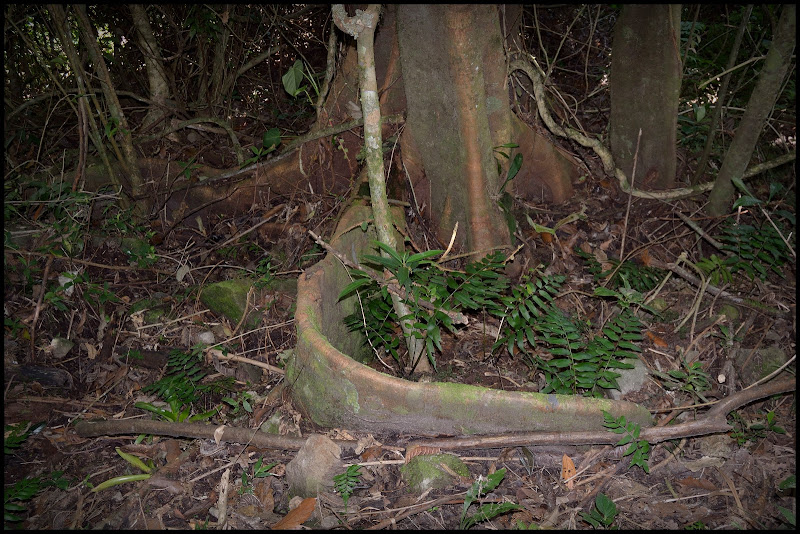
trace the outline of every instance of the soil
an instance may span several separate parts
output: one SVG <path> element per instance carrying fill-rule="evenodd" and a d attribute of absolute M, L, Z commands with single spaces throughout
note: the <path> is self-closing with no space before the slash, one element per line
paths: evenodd
<path fill-rule="evenodd" d="M 93 280 L 104 280 L 122 302 L 103 306 L 112 321 L 101 324 L 98 307 L 78 291 L 68 298 L 69 314 L 52 305 L 43 305 L 35 335 L 35 360 L 25 361 L 30 349 L 30 330 L 5 329 L 5 424 L 45 421 L 46 425 L 5 456 L 5 488 L 37 476 L 44 488 L 22 504 L 21 521 L 5 525 L 29 529 L 88 528 L 196 528 L 215 525 L 223 467 L 228 468 L 227 525 L 232 528 L 263 528 L 277 523 L 290 509 L 283 471 L 296 452 L 185 438 L 147 437 L 137 445 L 136 434 L 82 439 L 72 425 L 82 419 L 150 418 L 133 404 L 155 398 L 141 389 L 161 377 L 170 349 L 190 347 L 201 330 L 228 331 L 230 352 L 280 368 L 282 355 L 295 344 L 292 318 L 294 295 L 282 285 L 260 307 L 266 311 L 261 327 L 235 338 L 235 326 L 205 310 L 185 283 L 159 273 L 174 271 L 182 240 L 179 233 L 159 247 L 160 261 L 148 268 L 131 267 L 128 257 L 105 242 L 88 242 L 83 267 Z M 653 446 L 649 456 L 650 474 L 630 465 L 623 448 L 559 446 L 456 451 L 468 464 L 472 476 L 419 498 L 409 494 L 399 473 L 404 444 L 415 436 L 350 435 L 346 429 L 315 429 L 279 390 L 281 372 L 265 371 L 248 379 L 238 375 L 231 398 L 251 391 L 252 412 L 227 407 L 212 421 L 252 429 L 271 419 L 283 435 L 307 436 L 311 433 L 375 440 L 377 444 L 356 456 L 352 447 L 343 448 L 343 461 L 365 466 L 344 512 L 338 494 L 321 494 L 316 505 L 328 525 L 332 516 L 344 527 L 455 528 L 460 524 L 464 492 L 475 479 L 505 467 L 505 479 L 485 502 L 513 501 L 521 509 L 478 524 L 473 528 L 519 528 L 536 524 L 561 528 L 589 528 L 581 513 L 591 511 L 597 491 L 613 499 L 618 513 L 613 524 L 621 528 L 774 528 L 788 525 L 779 508 L 795 509 L 794 489 L 782 490 L 778 485 L 795 472 L 795 402 L 792 394 L 755 403 L 737 412 L 735 431 Z M 587 295 L 596 284 L 573 251 L 575 246 L 616 257 L 623 230 L 627 248 L 670 261 L 696 242 L 666 205 L 634 200 L 629 218 L 625 219 L 625 201 L 590 178 L 570 205 L 533 215 L 545 226 L 585 207 L 589 218 L 564 227 L 552 241 L 530 232 L 520 234 L 527 245 L 518 258 L 528 269 L 544 261 L 550 271 L 569 275 L 564 289 L 576 290 L 560 299 L 563 309 L 595 321 L 609 311 Z M 753 350 L 775 345 L 786 353 L 794 352 L 794 322 L 743 307 L 735 324 L 745 325 L 731 348 L 708 326 L 723 303 L 705 298 L 694 322 L 679 330 L 675 326 L 690 312 L 697 289 L 675 277 L 659 293 L 673 313 L 661 321 L 648 321 L 642 358 L 650 368 L 664 371 L 680 369 L 679 354 L 691 348 L 712 380 L 704 396 L 711 401 L 750 384 L 735 378 L 752 376 L 728 358 L 735 347 Z M 520 358 L 489 351 L 494 340 L 486 331 L 498 321 L 474 317 L 469 327 L 445 339 L 434 380 L 462 381 L 500 389 L 538 391 L 544 386 L 543 376 Z M 260 259 L 269 256 L 277 267 L 307 265 L 319 258 L 307 237 L 295 231 L 276 241 L 256 236 L 251 245 L 213 251 L 213 240 L 194 250 L 209 250 L 204 265 L 217 267 L 193 272 L 194 283 L 208 283 L 255 270 Z M 672 390 L 655 378 L 626 399 L 643 404 L 661 419 L 674 407 L 698 404 L 696 409 L 681 412 L 676 421 L 690 420 L 705 410 L 696 395 Z M 786 269 L 786 279 L 774 277 L 760 284 L 737 279 L 740 294 L 772 295 L 769 306 L 780 302 L 793 307 L 794 275 Z M 93 493 L 92 488 L 116 476 L 141 473 L 115 451 L 117 447 L 157 466 L 157 474 L 145 481 L 129 482 Z M 129 304 L 147 296 L 159 298 L 168 315 L 148 328 L 125 313 Z M 14 272 L 5 284 L 6 310 L 18 318 L 34 310 Z M 245 228 L 259 220 L 260 212 L 247 219 L 218 221 L 211 231 L 229 239 L 231 227 Z M 561 479 L 561 460 L 566 453 L 581 472 L 571 489 Z M 300 220 L 290 204 L 286 222 L 331 231 L 322 219 Z M 76 344 L 65 356 L 49 347 L 53 338 L 67 334 Z M 204 396 L 195 412 L 220 404 L 222 394 Z M 275 464 L 267 477 L 253 478 L 254 463 Z M 411 219 L 409 235 L 417 243 L 424 228 Z M 766 422 L 767 413 L 773 413 L 773 427 L 759 429 L 751 425 Z M 63 272 L 70 264 L 57 258 L 51 272 Z M 59 471 L 64 487 L 44 485 Z M 712 379 L 731 370 L 735 371 L 724 384 Z M 279 279 L 291 279 L 297 272 L 272 272 Z M 316 213 L 336 212 L 333 203 Z M 382 372 L 395 372 L 375 363 Z"/>

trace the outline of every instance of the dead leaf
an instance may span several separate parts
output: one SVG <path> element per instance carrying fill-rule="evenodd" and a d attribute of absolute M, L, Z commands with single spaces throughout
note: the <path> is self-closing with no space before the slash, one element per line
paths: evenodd
<path fill-rule="evenodd" d="M 574 487 L 574 480 L 568 480 L 576 475 L 576 468 L 574 462 L 565 453 L 562 458 L 562 468 L 561 477 L 565 482 L 568 489 L 572 490 Z"/>
<path fill-rule="evenodd" d="M 271 527 L 273 530 L 282 529 L 294 529 L 298 527 L 310 517 L 314 510 L 316 505 L 316 498 L 311 497 L 303 500 L 297 507 L 292 510 L 283 518 Z"/>
<path fill-rule="evenodd" d="M 442 451 L 439 447 L 421 446 L 412 446 L 411 448 L 407 449 L 405 459 L 406 465 L 413 457 L 421 455 L 430 455 L 437 454 Z"/>
<path fill-rule="evenodd" d="M 651 340 L 656 347 L 661 347 L 663 348 L 668 346 L 668 343 L 662 338 L 650 331 L 646 331 L 645 334 L 647 338 Z"/>

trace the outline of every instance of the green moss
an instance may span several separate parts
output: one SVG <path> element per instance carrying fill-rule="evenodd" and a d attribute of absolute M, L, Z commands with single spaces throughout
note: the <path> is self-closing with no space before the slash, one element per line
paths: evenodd
<path fill-rule="evenodd" d="M 422 455 L 414 457 L 408 464 L 401 466 L 400 471 L 411 492 L 420 494 L 430 489 L 440 489 L 452 485 L 455 481 L 453 476 L 439 466 L 443 464 L 461 477 L 470 477 L 469 469 L 460 458 L 451 454 L 436 454 L 434 455 Z"/>

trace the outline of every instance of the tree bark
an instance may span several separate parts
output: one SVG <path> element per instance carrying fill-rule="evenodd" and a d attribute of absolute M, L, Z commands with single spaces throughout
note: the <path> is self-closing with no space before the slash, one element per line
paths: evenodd
<path fill-rule="evenodd" d="M 681 65 L 679 45 L 680 31 L 680 5 L 657 5 L 632 4 L 624 6 L 615 27 L 610 81 L 611 87 L 611 106 L 609 130 L 610 148 L 616 164 L 629 178 L 629 184 L 635 179 L 644 188 L 667 189 L 674 186 L 676 170 L 677 119 L 681 76 Z M 642 135 L 638 156 L 636 152 L 638 133 L 641 127 Z M 633 164 L 637 156 L 637 177 L 632 176 Z"/>
<path fill-rule="evenodd" d="M 778 97 L 781 86 L 790 64 L 796 38 L 796 5 L 790 4 L 784 6 L 769 50 L 762 69 L 743 116 L 736 130 L 735 136 L 726 154 L 722 167 L 709 197 L 708 213 L 715 216 L 723 215 L 729 211 L 734 193 L 733 180 L 741 178 L 748 165 L 764 124 Z"/>
<path fill-rule="evenodd" d="M 343 5 L 333 5 L 333 18 L 339 28 L 357 39 L 357 48 L 362 111 L 364 119 L 364 142 L 372 208 L 375 225 L 379 240 L 394 249 L 399 250 L 394 235 L 388 201 L 383 163 L 381 116 L 375 67 L 374 48 L 374 33 L 380 14 L 380 5 L 371 4 L 365 12 L 358 10 L 356 17 L 347 17 Z M 428 374 L 433 370 L 427 358 L 422 357 L 423 340 L 413 337 L 413 321 L 401 321 L 409 353 L 411 369 Z M 392 294 L 393 306 L 399 318 L 409 315 L 409 309 L 397 295 Z"/>
<path fill-rule="evenodd" d="M 143 181 L 138 167 L 137 156 L 133 147 L 131 131 L 118 99 L 107 67 L 98 44 L 96 32 L 93 28 L 86 12 L 84 5 L 77 5 L 75 11 L 82 38 L 92 60 L 96 72 L 101 84 L 108 108 L 117 125 L 123 153 L 123 157 L 120 162 L 124 169 L 131 186 L 131 195 L 135 200 L 133 207 L 134 216 L 142 217 L 146 214 L 149 203 L 144 194 Z"/>
<path fill-rule="evenodd" d="M 170 93 L 169 83 L 162 58 L 161 48 L 153 33 L 144 5 L 132 4 L 128 6 L 138 38 L 138 43 L 144 58 L 149 84 L 149 98 L 155 105 L 151 104 L 142 124 L 143 129 L 147 129 L 152 124 L 161 119 L 164 115 Z"/>

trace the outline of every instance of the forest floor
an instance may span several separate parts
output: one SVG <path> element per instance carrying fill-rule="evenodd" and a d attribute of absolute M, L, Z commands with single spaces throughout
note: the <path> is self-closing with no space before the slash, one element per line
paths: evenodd
<path fill-rule="evenodd" d="M 305 525 L 342 528 L 456 529 L 464 518 L 465 494 L 477 480 L 504 468 L 506 473 L 495 490 L 475 501 L 465 515 L 476 515 L 479 504 L 512 502 L 518 509 L 477 523 L 473 528 L 592 528 L 583 516 L 594 512 L 597 495 L 608 496 L 615 507 L 603 506 L 605 526 L 642 529 L 754 529 L 793 528 L 780 508 L 795 512 L 795 489 L 782 483 L 796 473 L 796 402 L 793 393 L 759 401 L 730 414 L 731 432 L 660 443 L 649 450 L 649 474 L 614 447 L 560 445 L 453 451 L 468 465 L 469 475 L 421 496 L 410 493 L 400 473 L 407 435 L 365 435 L 342 429 L 315 428 L 281 393 L 283 358 L 296 342 L 291 280 L 323 256 L 304 230 L 330 236 L 342 203 L 333 197 L 284 198 L 238 219 L 219 217 L 205 233 L 180 229 L 158 245 L 153 263 L 141 267 L 110 240 L 86 240 L 81 264 L 56 258 L 49 269 L 49 288 L 60 273 L 76 268 L 96 285 L 75 284 L 76 291 L 35 302 L 42 281 L 25 281 L 25 262 L 44 259 L 6 251 L 4 355 L 5 497 L 7 528 L 35 529 L 88 528 L 152 529 L 213 528 L 223 512 L 227 528 L 260 529 L 276 525 L 291 509 L 284 469 L 296 450 L 271 449 L 183 437 L 123 436 L 78 437 L 73 424 L 83 419 L 150 419 L 152 414 L 134 406 L 138 402 L 156 402 L 156 396 L 143 388 L 159 380 L 172 350 L 189 354 L 203 332 L 224 340 L 230 352 L 273 367 L 253 374 L 235 374 L 230 391 L 203 394 L 191 413 L 224 406 L 210 421 L 252 429 L 271 419 L 284 435 L 305 437 L 318 432 L 339 439 L 368 440 L 372 446 L 359 453 L 344 447 L 343 462 L 363 466 L 345 508 L 336 492 L 319 494 L 315 514 Z M 703 387 L 653 377 L 625 398 L 648 408 L 658 420 L 686 421 L 701 416 L 710 404 L 755 382 L 768 370 L 767 353 L 795 354 L 795 266 L 787 264 L 760 281 L 736 273 L 726 290 L 787 314 L 771 315 L 743 305 L 735 308 L 707 293 L 697 305 L 698 288 L 673 275 L 659 291 L 665 314 L 648 320 L 640 358 L 652 371 L 686 371 L 685 358 L 701 363 Z M 589 295 L 597 285 L 576 247 L 596 258 L 618 255 L 623 233 L 640 273 L 654 260 L 673 262 L 685 251 L 714 252 L 674 212 L 692 215 L 697 207 L 690 199 L 672 205 L 635 199 L 627 216 L 627 200 L 612 184 L 588 178 L 568 205 L 526 212 L 546 227 L 578 211 L 588 216 L 560 228 L 555 237 L 537 234 L 522 223 L 520 260 L 527 269 L 546 264 L 547 272 L 566 275 L 561 307 L 595 325 L 609 310 Z M 445 338 L 433 380 L 467 382 L 498 389 L 540 391 L 546 378 L 522 357 L 491 349 L 494 339 L 482 328 L 472 328 Z M 262 324 L 249 331 L 209 312 L 198 298 L 197 287 L 246 274 L 268 281 Z M 271 214 L 275 222 L 301 231 L 257 232 L 231 246 L 217 246 Z M 114 449 L 154 464 L 157 473 L 93 492 L 103 482 L 122 475 L 144 474 Z M 131 305 L 145 298 L 156 299 L 166 314 L 151 323 L 131 311 Z M 422 249 L 439 247 L 426 238 L 424 222 L 409 216 L 409 238 Z M 571 458 L 580 474 L 569 484 L 561 479 L 562 456 Z M 175 273 L 190 252 L 197 259 L 179 281 Z M 207 379 L 218 378 L 224 365 L 214 361 Z M 8 425 L 34 430 L 23 440 Z M 381 372 L 396 373 L 390 358 L 388 365 L 373 364 Z M 719 322 L 721 310 L 739 315 Z M 62 337 L 75 344 L 63 350 Z M 796 370 L 792 363 L 781 376 Z"/>

